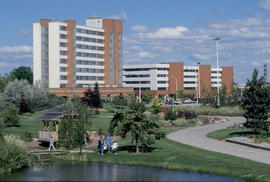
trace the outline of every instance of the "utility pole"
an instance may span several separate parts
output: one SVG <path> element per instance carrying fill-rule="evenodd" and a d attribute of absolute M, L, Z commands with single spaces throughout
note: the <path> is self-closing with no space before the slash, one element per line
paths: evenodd
<path fill-rule="evenodd" d="M 216 40 L 216 54 L 217 58 L 216 56 L 217 64 L 216 62 L 217 66 L 217 106 L 220 107 L 220 103 L 219 90 L 219 76 L 218 78 L 219 71 L 218 70 L 219 66 L 218 62 L 219 64 L 219 58 L 218 60 L 219 57 L 218 52 L 218 48 L 219 40 L 221 40 L 221 36 L 218 37 L 213 39 L 215 42 Z"/>
<path fill-rule="evenodd" d="M 200 92 L 200 74 L 199 70 L 200 62 L 197 62 L 198 71 L 197 74 L 197 104 L 199 104 Z"/>

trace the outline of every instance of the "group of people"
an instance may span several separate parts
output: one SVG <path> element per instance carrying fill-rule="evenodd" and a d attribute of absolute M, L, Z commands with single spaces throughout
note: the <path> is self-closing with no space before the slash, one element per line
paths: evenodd
<path fill-rule="evenodd" d="M 106 138 L 104 143 L 104 141 L 102 135 L 98 141 L 98 154 L 102 154 L 102 155 L 107 152 L 111 152 L 111 149 L 112 151 L 116 156 L 117 154 L 118 145 L 116 141 L 113 142 L 113 145 L 112 143 L 112 139 L 110 135 L 110 133 Z"/>

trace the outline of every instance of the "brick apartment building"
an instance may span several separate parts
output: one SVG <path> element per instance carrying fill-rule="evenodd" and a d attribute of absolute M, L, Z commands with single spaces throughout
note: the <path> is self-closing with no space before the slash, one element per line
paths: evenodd
<path fill-rule="evenodd" d="M 88 18 L 86 21 L 86 26 L 78 25 L 75 20 L 66 20 L 62 22 L 57 21 L 53 21 L 49 19 L 41 19 L 39 23 L 33 23 L 33 66 L 34 82 L 41 81 L 42 85 L 48 88 L 52 91 L 61 96 L 70 96 L 74 93 L 81 95 L 86 88 L 93 87 L 96 81 L 99 84 L 102 95 L 115 95 L 121 93 L 126 94 L 134 90 L 131 88 L 122 88 L 122 37 L 123 29 L 121 20 L 117 20 L 96 18 Z"/>
<path fill-rule="evenodd" d="M 151 91 L 154 95 L 158 95 L 162 94 L 171 95 L 176 94 L 177 90 L 184 88 L 185 92 L 194 94 L 196 98 L 198 94 L 199 98 L 201 98 L 209 94 L 213 89 L 225 87 L 228 95 L 231 91 L 233 82 L 233 67 L 214 68 L 209 65 L 186 66 L 181 62 L 170 62 L 172 63 L 160 64 L 151 64 L 129 65 L 123 65 L 123 87 L 133 87 L 137 92 L 140 88 L 142 92 Z"/>

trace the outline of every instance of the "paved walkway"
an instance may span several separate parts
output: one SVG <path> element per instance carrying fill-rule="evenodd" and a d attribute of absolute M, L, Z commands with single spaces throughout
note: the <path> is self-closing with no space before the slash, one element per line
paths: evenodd
<path fill-rule="evenodd" d="M 221 123 L 208 125 L 181 130 L 171 133 L 167 137 L 170 139 L 178 142 L 207 150 L 212 151 L 223 153 L 240 157 L 268 164 L 270 164 L 270 152 L 265 150 L 253 148 L 237 144 L 230 143 L 217 140 L 209 138 L 206 135 L 211 132 L 229 127 L 235 123 L 241 123 L 246 120 L 242 117 L 231 117 L 228 122 Z"/>

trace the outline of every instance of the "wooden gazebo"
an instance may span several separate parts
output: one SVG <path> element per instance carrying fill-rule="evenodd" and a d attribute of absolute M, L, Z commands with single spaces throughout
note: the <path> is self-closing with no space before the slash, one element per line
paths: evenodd
<path fill-rule="evenodd" d="M 45 142 L 49 142 L 52 135 L 52 137 L 54 142 L 56 142 L 58 139 L 58 129 L 60 118 L 62 117 L 63 113 L 64 110 L 59 108 L 54 108 L 48 111 L 42 116 L 37 119 L 40 120 L 43 122 L 43 131 L 39 131 L 39 141 Z M 49 127 L 51 126 L 52 128 Z"/>

